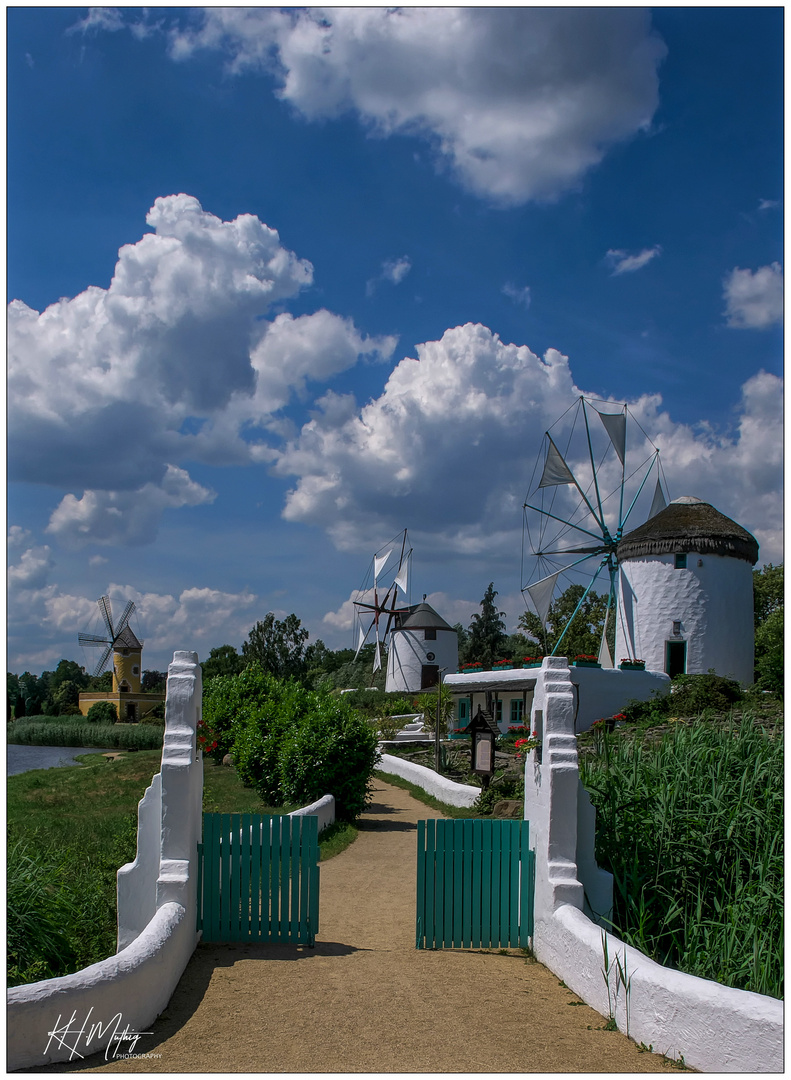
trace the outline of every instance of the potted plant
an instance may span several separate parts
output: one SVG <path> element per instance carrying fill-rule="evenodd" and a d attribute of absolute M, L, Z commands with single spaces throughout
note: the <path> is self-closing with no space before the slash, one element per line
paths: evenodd
<path fill-rule="evenodd" d="M 523 658 L 522 668 L 531 668 L 540 667 L 543 661 L 543 657 L 528 656 Z"/>
<path fill-rule="evenodd" d="M 494 662 L 492 666 L 492 670 L 508 670 L 513 668 L 513 662 L 510 660 L 505 659 Z"/>
<path fill-rule="evenodd" d="M 624 658 L 620 660 L 619 666 L 620 670 L 645 670 L 645 661 L 641 659 Z"/>
<path fill-rule="evenodd" d="M 585 654 L 580 654 L 575 657 L 573 663 L 575 667 L 587 667 L 598 668 L 601 666 L 596 656 Z"/>

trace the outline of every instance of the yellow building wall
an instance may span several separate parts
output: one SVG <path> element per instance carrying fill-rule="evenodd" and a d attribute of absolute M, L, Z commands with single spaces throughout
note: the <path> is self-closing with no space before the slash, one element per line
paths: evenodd
<path fill-rule="evenodd" d="M 125 681 L 128 687 L 127 692 L 135 694 L 141 692 L 141 650 L 119 649 L 113 653 L 113 693 L 121 693 L 121 684 Z"/>

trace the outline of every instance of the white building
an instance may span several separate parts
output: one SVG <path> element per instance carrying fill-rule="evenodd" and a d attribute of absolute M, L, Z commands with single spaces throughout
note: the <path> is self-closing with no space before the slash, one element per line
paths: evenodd
<path fill-rule="evenodd" d="M 752 683 L 754 664 L 753 584 L 752 568 L 758 559 L 758 543 L 751 534 L 706 502 L 687 496 L 675 501 L 622 539 L 618 546 L 619 593 L 615 659 L 627 657 L 644 660 L 647 668 L 670 674 L 715 672 L 747 684 Z"/>
<path fill-rule="evenodd" d="M 468 672 L 449 675 L 442 681 L 454 694 L 455 706 L 452 727 L 464 728 L 475 714 L 479 705 L 485 711 L 489 710 L 503 735 L 512 726 L 529 725 L 537 676 L 540 667 Z M 596 720 L 610 717 L 619 712 L 632 700 L 647 701 L 653 694 L 669 692 L 670 681 L 666 673 L 655 671 L 636 671 L 572 666 L 570 670 L 574 696 L 574 732 L 578 733 L 589 729 Z"/>
<path fill-rule="evenodd" d="M 456 672 L 458 665 L 458 633 L 425 601 L 425 596 L 424 601 L 394 613 L 390 635 L 386 682 L 387 692 L 415 692 L 433 687 L 437 684 L 440 672 Z"/>

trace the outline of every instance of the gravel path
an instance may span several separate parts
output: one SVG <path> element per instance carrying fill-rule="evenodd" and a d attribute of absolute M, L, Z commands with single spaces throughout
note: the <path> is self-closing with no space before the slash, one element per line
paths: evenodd
<path fill-rule="evenodd" d="M 271 945 L 199 945 L 164 1014 L 153 1024 L 154 1034 L 141 1039 L 136 1050 L 160 1057 L 105 1063 L 101 1055 L 76 1066 L 52 1066 L 46 1071 L 283 1073 L 524 1072 L 675 1072 L 664 1059 L 639 1049 L 621 1033 L 604 1030 L 605 1019 L 583 1003 L 544 967 L 513 949 L 504 956 L 495 950 L 416 950 L 414 946 L 415 864 L 415 821 L 438 815 L 400 789 L 376 779 L 373 805 L 362 819 L 360 836 L 348 850 L 322 866 L 320 927 L 315 948 Z"/>

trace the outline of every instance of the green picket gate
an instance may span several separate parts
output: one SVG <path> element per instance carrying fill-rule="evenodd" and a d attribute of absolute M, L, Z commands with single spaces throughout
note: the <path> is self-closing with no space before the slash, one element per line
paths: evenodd
<path fill-rule="evenodd" d="M 249 941 L 313 945 L 318 926 L 319 907 L 318 820 L 315 816 L 265 816 L 261 815 L 205 813 L 203 817 L 203 843 L 199 844 L 198 911 L 198 929 L 202 930 L 204 942 Z"/>
<path fill-rule="evenodd" d="M 492 819 L 418 820 L 416 948 L 455 948 L 526 947 L 533 932 L 533 912 L 535 853 L 529 849 L 529 825 L 528 821 Z"/>

